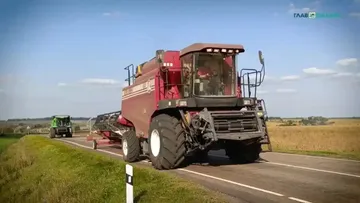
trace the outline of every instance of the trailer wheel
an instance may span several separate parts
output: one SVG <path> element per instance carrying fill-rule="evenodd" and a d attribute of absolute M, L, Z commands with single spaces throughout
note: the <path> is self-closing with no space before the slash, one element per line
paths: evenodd
<path fill-rule="evenodd" d="M 122 145 L 123 157 L 124 161 L 129 162 L 134 162 L 138 160 L 139 159 L 141 150 L 140 145 L 139 139 L 136 135 L 136 132 L 132 130 L 125 132 L 122 137 Z"/>
<path fill-rule="evenodd" d="M 49 138 L 55 138 L 55 129 L 53 128 L 50 129 Z"/>
<path fill-rule="evenodd" d="M 249 163 L 253 163 L 260 158 L 261 148 L 261 144 L 257 143 L 252 144 L 246 146 L 241 143 L 235 142 L 231 142 L 226 144 L 226 149 L 225 147 L 226 154 L 232 162 L 243 164 Z"/>
<path fill-rule="evenodd" d="M 185 143 L 185 133 L 180 120 L 174 117 L 164 114 L 154 117 L 150 125 L 149 134 L 149 143 L 150 159 L 154 168 L 161 170 L 162 169 L 166 170 L 176 168 L 180 166 L 185 160 L 185 154 L 186 150 Z"/>

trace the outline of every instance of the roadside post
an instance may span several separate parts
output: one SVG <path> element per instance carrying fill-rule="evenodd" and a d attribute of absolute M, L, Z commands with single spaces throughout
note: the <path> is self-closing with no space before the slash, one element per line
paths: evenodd
<path fill-rule="evenodd" d="M 126 165 L 126 181 L 125 179 L 126 185 L 126 203 L 133 203 L 134 198 L 133 197 L 133 167 L 131 165 L 127 164 Z"/>

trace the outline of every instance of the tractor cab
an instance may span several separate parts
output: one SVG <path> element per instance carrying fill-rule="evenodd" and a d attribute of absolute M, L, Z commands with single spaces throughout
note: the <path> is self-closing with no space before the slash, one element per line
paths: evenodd
<path fill-rule="evenodd" d="M 57 127 L 71 127 L 71 117 L 68 115 L 56 115 L 52 117 L 52 126 Z"/>

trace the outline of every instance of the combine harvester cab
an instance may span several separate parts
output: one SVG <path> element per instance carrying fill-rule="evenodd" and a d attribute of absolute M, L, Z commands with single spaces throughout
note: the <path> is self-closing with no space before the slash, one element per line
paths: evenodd
<path fill-rule="evenodd" d="M 68 115 L 56 115 L 52 117 L 49 137 L 52 138 L 59 137 L 63 137 L 61 136 L 65 135 L 65 137 L 72 137 L 73 132 L 72 131 L 72 126 L 71 117 Z"/>
<path fill-rule="evenodd" d="M 128 86 L 122 89 L 122 109 L 121 114 L 115 115 L 117 122 L 111 123 L 107 121 L 106 127 L 101 128 L 102 124 L 98 120 L 96 125 L 100 131 L 108 133 L 107 137 L 111 137 L 114 132 L 122 144 L 124 160 L 128 162 L 136 162 L 142 154 L 148 157 L 156 169 L 173 169 L 178 167 L 189 160 L 206 157 L 209 150 L 224 149 L 228 157 L 236 163 L 250 163 L 258 159 L 264 144 L 271 150 L 270 141 L 266 124 L 267 117 L 264 100 L 256 98 L 257 88 L 263 82 L 265 74 L 264 58 L 259 50 L 259 60 L 262 66 L 261 70 L 247 69 L 236 70 L 236 56 L 245 51 L 243 45 L 215 44 L 195 43 L 179 51 L 171 51 L 157 50 L 154 58 L 136 67 L 136 74 L 133 65 L 126 67 L 128 74 Z M 109 114 L 98 115 L 98 119 L 102 116 Z"/>

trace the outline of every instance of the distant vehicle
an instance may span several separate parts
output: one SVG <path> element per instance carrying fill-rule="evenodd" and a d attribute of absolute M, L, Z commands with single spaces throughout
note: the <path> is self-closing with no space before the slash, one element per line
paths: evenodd
<path fill-rule="evenodd" d="M 52 138 L 59 137 L 63 137 L 64 134 L 66 138 L 67 137 L 72 137 L 72 126 L 71 117 L 68 115 L 54 115 L 56 116 L 52 116 L 50 131 L 50 133 L 49 137 Z"/>
<path fill-rule="evenodd" d="M 128 86 L 122 89 L 122 96 L 121 111 L 98 115 L 94 126 L 98 132 L 111 141 L 122 141 L 123 159 L 128 162 L 136 162 L 142 154 L 149 157 L 155 169 L 173 169 L 178 167 L 188 160 L 206 157 L 209 150 L 225 149 L 227 157 L 238 163 L 249 163 L 257 160 L 262 150 L 261 145 L 267 144 L 271 152 L 271 146 L 266 124 L 267 116 L 264 100 L 256 98 L 257 87 L 261 85 L 264 79 L 265 71 L 264 59 L 260 50 L 258 53 L 260 62 L 262 66 L 261 70 L 251 69 L 241 69 L 238 73 L 236 67 L 237 61 L 236 56 L 246 50 L 242 45 L 225 44 L 195 43 L 179 51 L 171 51 L 157 50 L 154 58 L 138 66 L 134 74 L 134 65 L 130 65 L 125 68 L 128 72 Z"/>

